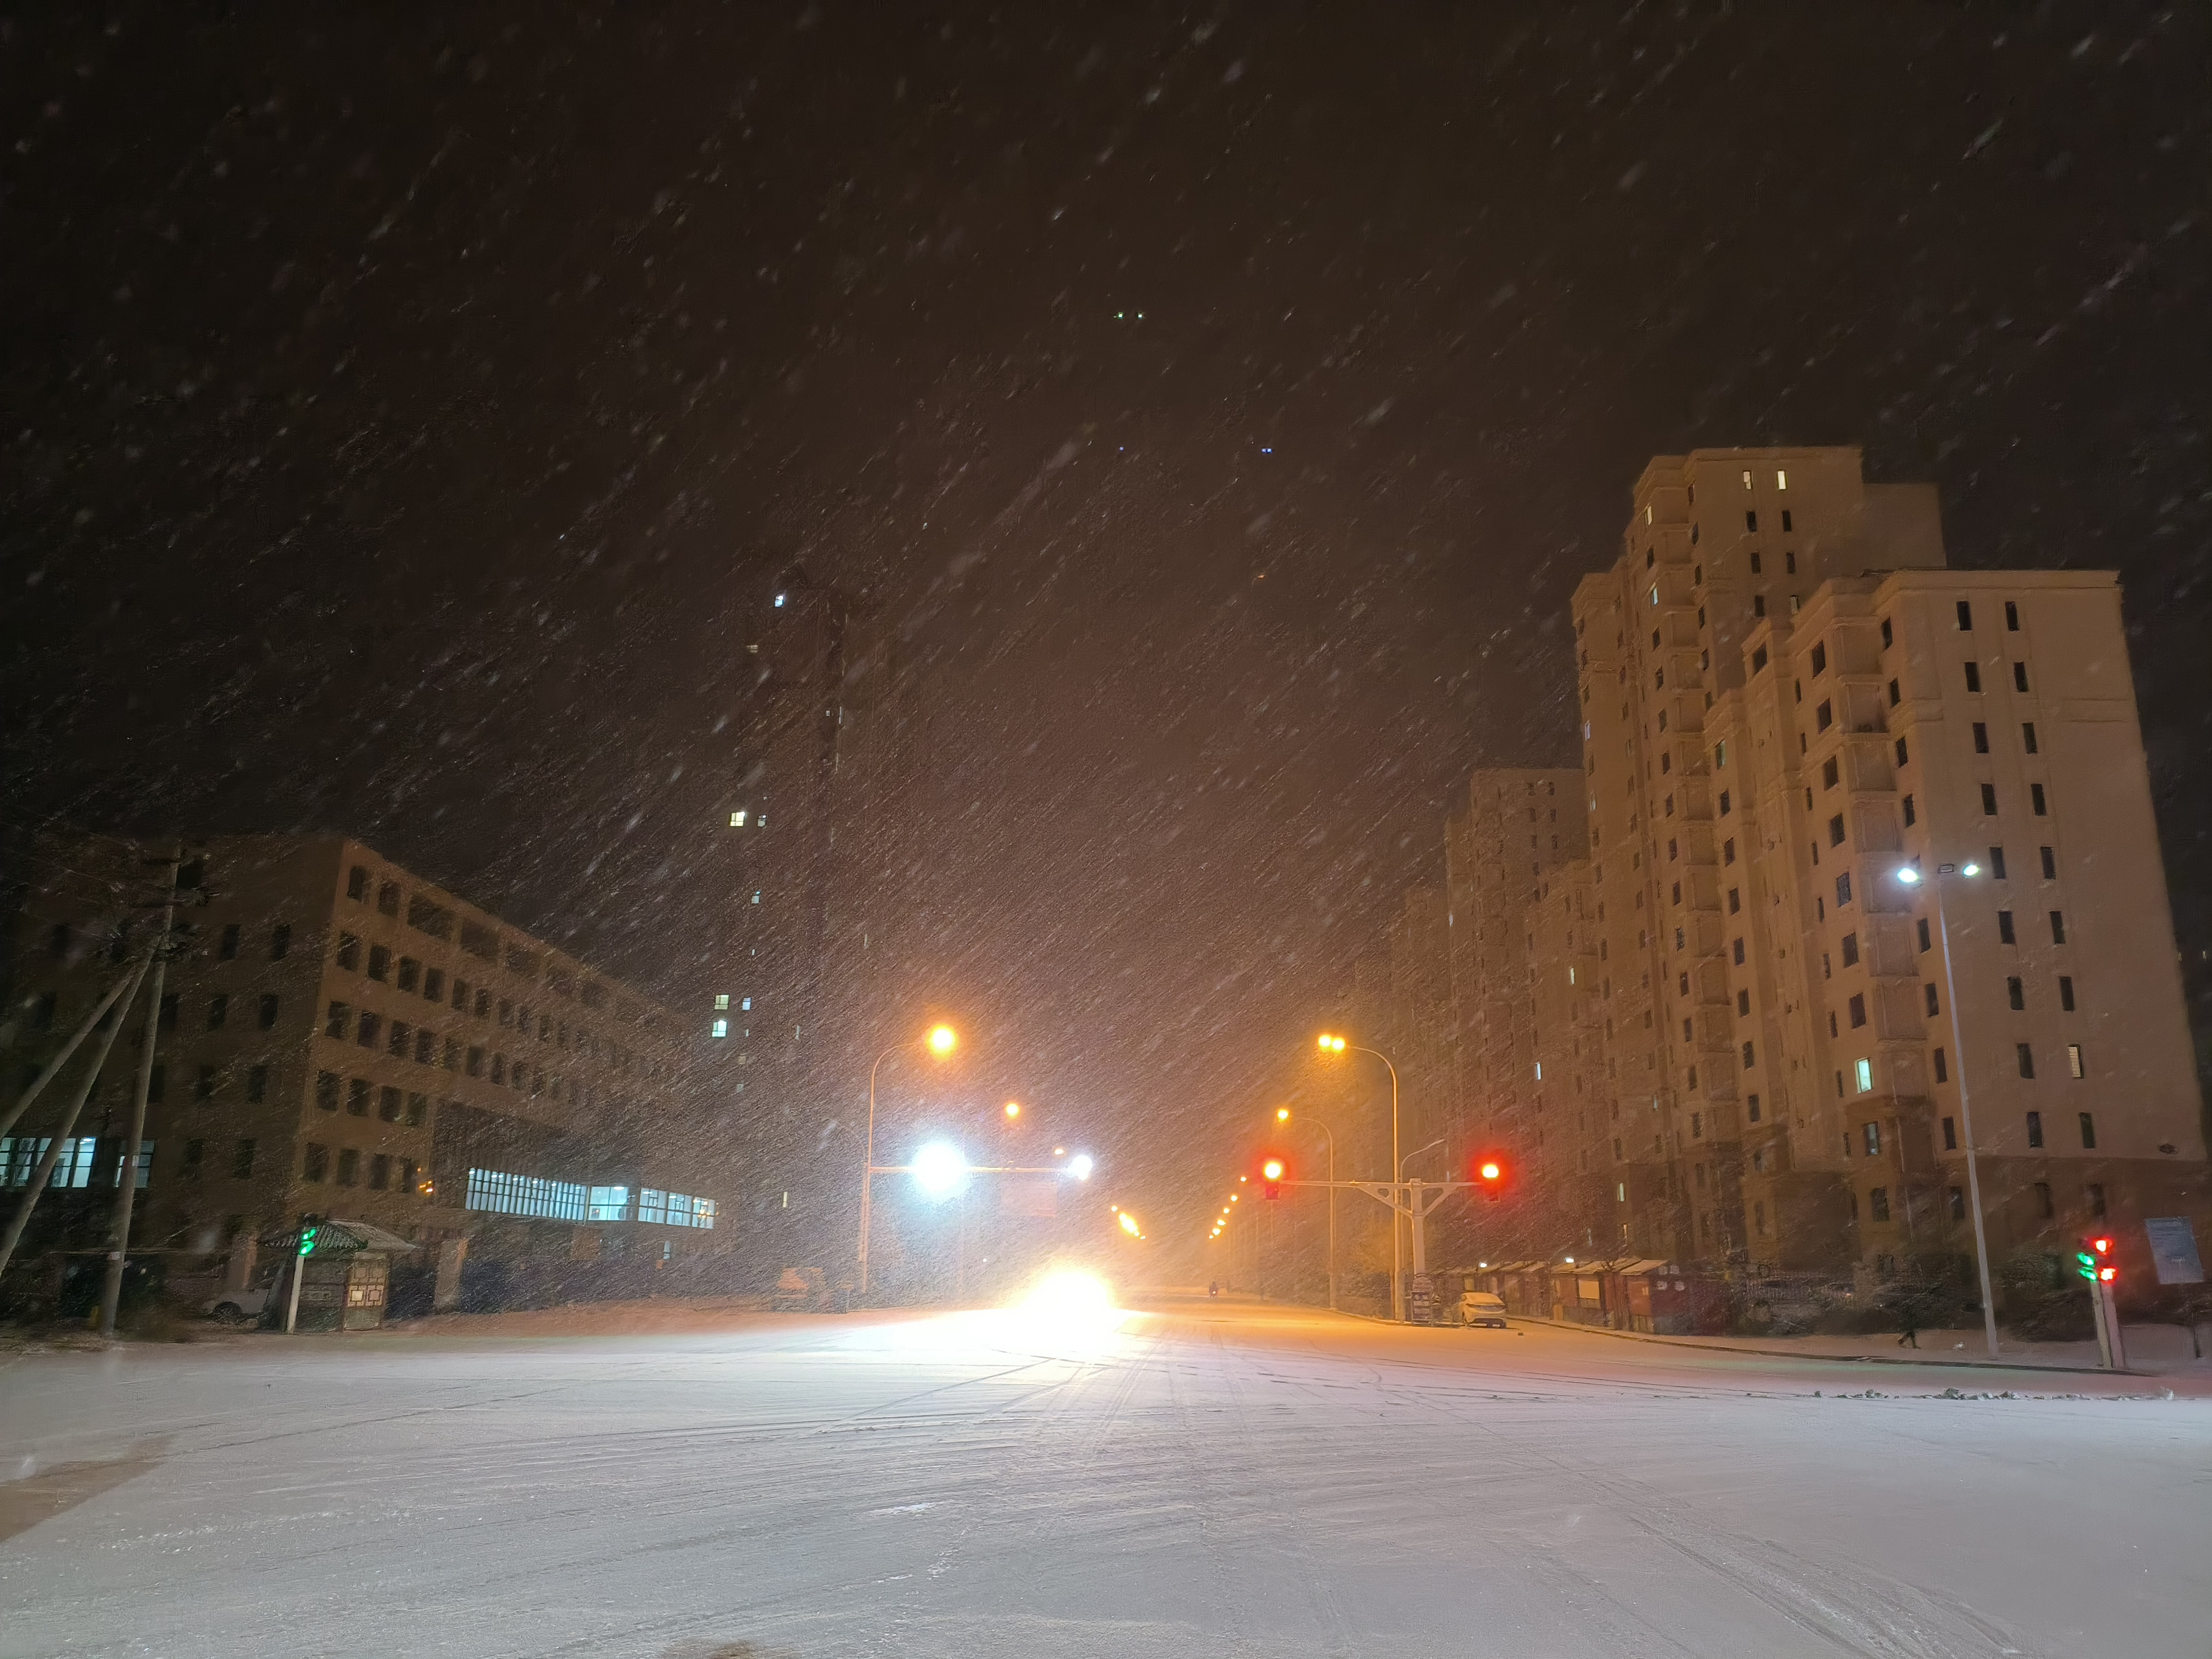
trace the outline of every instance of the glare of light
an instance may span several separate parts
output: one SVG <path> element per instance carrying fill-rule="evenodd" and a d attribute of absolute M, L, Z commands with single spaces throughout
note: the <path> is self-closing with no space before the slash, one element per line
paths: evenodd
<path fill-rule="evenodd" d="M 1968 877 L 1972 877 L 1979 873 L 1980 866 L 1976 863 L 1970 862 L 1961 866 L 1960 873 Z"/>
<path fill-rule="evenodd" d="M 1498 1178 L 1501 1172 L 1499 1164 L 1493 1161 L 1486 1161 L 1480 1166 L 1480 1174 L 1484 1180 L 1495 1180 Z"/>
<path fill-rule="evenodd" d="M 1123 1231 L 1133 1237 L 1139 1234 L 1139 1225 L 1134 1218 L 1127 1212 L 1120 1212 L 1118 1217 L 1119 1225 Z"/>
<path fill-rule="evenodd" d="M 926 1041 L 931 1051 L 940 1057 L 950 1054 L 957 1047 L 957 1035 L 949 1025 L 939 1024 L 928 1032 Z"/>
<path fill-rule="evenodd" d="M 779 593 L 774 597 L 774 605 L 778 608 L 783 607 L 786 603 L 786 595 Z"/>
<path fill-rule="evenodd" d="M 1086 1153 L 1079 1153 L 1072 1158 L 1067 1166 L 1068 1172 L 1079 1181 L 1088 1181 L 1095 1167 L 1095 1162 L 1091 1156 Z"/>
<path fill-rule="evenodd" d="M 1285 1166 L 1280 1159 L 1269 1159 L 1262 1166 L 1263 1177 L 1271 1182 L 1279 1181 L 1282 1178 Z"/>
<path fill-rule="evenodd" d="M 1484 1269 L 1487 1269 L 1489 1264 L 1486 1261 L 1479 1261 L 1479 1268 Z"/>
<path fill-rule="evenodd" d="M 1239 1179 L 1241 1183 L 1249 1183 L 1249 1176 L 1240 1176 Z"/>
<path fill-rule="evenodd" d="M 1284 1107 L 1278 1109 L 1275 1115 L 1278 1121 L 1288 1121 L 1291 1115 L 1290 1109 Z"/>
<path fill-rule="evenodd" d="M 1320 1050 L 1325 1054 L 1342 1053 L 1346 1048 L 1346 1041 L 1343 1036 L 1325 1033 L 1320 1036 L 1317 1041 Z"/>
<path fill-rule="evenodd" d="M 1105 1281 L 1091 1273 L 1066 1268 L 1048 1273 L 1021 1299 L 1017 1310 L 1032 1321 L 1063 1330 L 1104 1332 L 1119 1324 L 1123 1316 L 1114 1305 L 1113 1292 Z"/>
<path fill-rule="evenodd" d="M 1565 1265 L 1574 1265 L 1575 1258 L 1570 1255 L 1564 1258 Z"/>
<path fill-rule="evenodd" d="M 1917 884 L 1923 878 L 1920 871 L 1909 866 L 1899 869 L 1895 873 L 1896 879 L 1901 883 L 1908 885 Z"/>
<path fill-rule="evenodd" d="M 951 1194 L 965 1185 L 969 1178 L 969 1167 L 961 1151 L 948 1142 L 933 1142 L 921 1148 L 912 1158 L 912 1172 L 917 1183 L 928 1197 L 941 1198 Z"/>
<path fill-rule="evenodd" d="M 1053 1156 L 1064 1156 L 1066 1149 L 1063 1146 L 1055 1146 L 1053 1150 Z"/>
<path fill-rule="evenodd" d="M 1239 1195 L 1236 1194 L 1231 1195 L 1230 1201 L 1232 1205 L 1239 1200 Z"/>

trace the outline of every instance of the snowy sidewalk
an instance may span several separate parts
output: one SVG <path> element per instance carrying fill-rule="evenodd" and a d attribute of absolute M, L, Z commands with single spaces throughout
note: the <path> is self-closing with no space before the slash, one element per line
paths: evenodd
<path fill-rule="evenodd" d="M 2024 1342 L 2002 1334 L 1998 1356 L 1989 1356 L 1981 1328 L 1921 1331 L 1918 1347 L 1899 1346 L 1894 1334 L 1756 1337 L 1657 1335 L 1515 1315 L 1514 1320 L 1603 1338 L 1786 1358 L 1858 1360 L 1875 1364 L 1907 1364 L 2100 1372 L 2096 1342 Z M 2177 1325 L 2126 1326 L 2123 1331 L 2129 1373 L 2149 1376 L 2185 1376 L 2212 1380 L 2212 1358 L 2194 1358 L 2190 1331 Z"/>

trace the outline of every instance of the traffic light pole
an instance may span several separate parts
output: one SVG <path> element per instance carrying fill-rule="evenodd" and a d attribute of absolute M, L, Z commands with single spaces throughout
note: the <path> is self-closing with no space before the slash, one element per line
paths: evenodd
<path fill-rule="evenodd" d="M 1410 1224 L 1412 1273 L 1416 1279 L 1426 1276 L 1425 1218 L 1453 1193 L 1474 1189 L 1481 1183 L 1452 1181 L 1432 1182 L 1416 1179 L 1397 1182 L 1336 1181 L 1315 1182 L 1282 1181 L 1279 1185 L 1326 1188 L 1333 1190 L 1340 1188 L 1362 1192 L 1394 1211 L 1394 1231 L 1401 1217 Z M 1394 1286 L 1394 1317 L 1404 1323 L 1403 1285 Z"/>

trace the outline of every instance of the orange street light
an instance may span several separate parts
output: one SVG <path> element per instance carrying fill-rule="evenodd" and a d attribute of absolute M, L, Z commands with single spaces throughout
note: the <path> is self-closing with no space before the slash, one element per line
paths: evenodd
<path fill-rule="evenodd" d="M 1004 1107 L 1004 1115 L 1010 1120 L 1017 1119 L 1021 1115 L 1022 1107 L 1018 1102 L 1010 1101 Z"/>
<path fill-rule="evenodd" d="M 927 1036 L 927 1045 L 933 1053 L 941 1057 L 951 1054 L 957 1046 L 957 1035 L 950 1025 L 939 1024 L 931 1029 Z"/>

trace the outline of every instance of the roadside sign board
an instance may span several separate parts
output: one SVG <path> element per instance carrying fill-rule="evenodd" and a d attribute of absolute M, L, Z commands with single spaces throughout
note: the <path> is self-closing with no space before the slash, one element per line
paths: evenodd
<path fill-rule="evenodd" d="M 2143 1224 L 2149 1243 L 2158 1282 L 2162 1285 L 2198 1284 L 2203 1282 L 2203 1271 L 2191 1223 L 2186 1217 L 2148 1218 Z"/>

